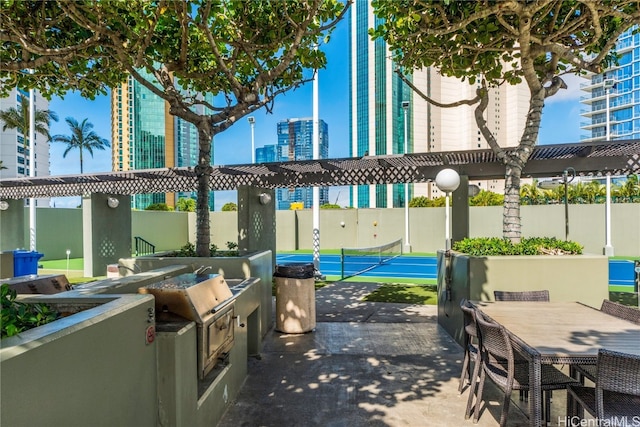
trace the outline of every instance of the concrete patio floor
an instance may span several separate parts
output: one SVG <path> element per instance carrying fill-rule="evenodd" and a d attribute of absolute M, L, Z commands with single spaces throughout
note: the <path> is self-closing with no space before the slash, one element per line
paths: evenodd
<path fill-rule="evenodd" d="M 379 284 L 337 282 L 316 291 L 317 325 L 315 331 L 304 334 L 282 334 L 272 330 L 267 334 L 260 357 L 250 359 L 248 377 L 238 397 L 218 425 L 222 427 L 290 426 L 474 426 L 473 422 L 464 418 L 468 392 L 468 386 L 462 395 L 457 392 L 463 355 L 462 349 L 437 323 L 435 306 L 361 302 L 361 298 L 376 288 Z M 478 426 L 496 426 L 500 417 L 502 394 L 487 381 L 488 404 L 484 404 Z M 514 392 L 508 426 L 527 426 L 526 402 L 518 402 L 518 395 Z M 555 391 L 551 425 L 567 425 L 558 417 L 564 415 L 566 394 Z"/>

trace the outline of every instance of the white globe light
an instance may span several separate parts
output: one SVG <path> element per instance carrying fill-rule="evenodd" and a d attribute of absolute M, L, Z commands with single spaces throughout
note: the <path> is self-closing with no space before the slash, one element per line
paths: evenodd
<path fill-rule="evenodd" d="M 107 203 L 110 208 L 114 209 L 118 207 L 119 205 L 119 201 L 117 198 L 109 196 L 107 199 Z"/>
<path fill-rule="evenodd" d="M 451 169 L 442 169 L 436 176 L 435 181 L 437 186 L 440 190 L 448 193 L 455 191 L 458 187 L 460 183 L 460 176 L 455 170 Z"/>

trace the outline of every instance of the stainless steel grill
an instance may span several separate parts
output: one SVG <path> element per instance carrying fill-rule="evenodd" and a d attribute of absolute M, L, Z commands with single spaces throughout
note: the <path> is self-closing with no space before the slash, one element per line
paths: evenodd
<path fill-rule="evenodd" d="M 199 378 L 203 379 L 216 365 L 219 361 L 227 356 L 234 343 L 234 302 L 233 295 L 223 277 L 218 274 L 199 275 L 191 273 L 177 276 L 139 289 L 140 293 L 152 294 L 155 298 L 156 316 L 156 322 L 164 322 L 175 321 L 177 317 L 196 322 L 197 328 L 198 366 Z"/>

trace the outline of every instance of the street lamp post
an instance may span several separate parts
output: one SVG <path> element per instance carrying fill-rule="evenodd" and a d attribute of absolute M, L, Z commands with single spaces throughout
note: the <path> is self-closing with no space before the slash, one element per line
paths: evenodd
<path fill-rule="evenodd" d="M 255 146 L 254 135 L 255 119 L 252 115 L 248 117 L 248 122 L 250 123 L 251 129 L 251 164 L 255 163 Z"/>
<path fill-rule="evenodd" d="M 574 180 L 576 175 L 576 170 L 572 167 L 568 167 L 563 170 L 563 177 L 562 182 L 556 179 L 551 180 L 547 181 L 542 181 L 538 183 L 538 187 L 542 189 L 548 190 L 552 190 L 558 188 L 562 184 L 564 187 L 564 198 L 565 230 L 565 241 L 567 241 L 569 237 L 569 226 L 568 203 L 568 184 Z"/>
<path fill-rule="evenodd" d="M 451 249 L 450 226 L 449 199 L 450 193 L 456 190 L 460 183 L 460 176 L 454 169 L 444 169 L 439 171 L 435 179 L 437 187 L 441 190 L 445 192 L 445 250 L 448 251 Z"/>
<path fill-rule="evenodd" d="M 407 182 L 405 182 L 404 187 L 404 204 L 405 226 L 405 237 L 404 252 L 407 253 L 411 252 L 409 222 L 409 186 Z M 407 116 L 408 110 L 410 103 L 409 101 L 402 101 L 402 107 L 404 111 L 404 154 L 408 154 L 408 127 Z"/>
<path fill-rule="evenodd" d="M 572 181 L 575 177 L 576 172 L 574 168 L 570 167 L 564 169 L 563 174 L 564 191 L 565 215 L 565 241 L 569 241 L 569 225 L 568 202 L 568 183 Z M 568 179 L 569 175 L 569 172 L 571 172 L 571 179 Z"/>
<path fill-rule="evenodd" d="M 611 241 L 611 178 L 610 174 L 606 174 L 606 189 L 605 212 L 605 246 L 603 252 L 606 256 L 614 256 L 614 250 Z M 606 95 L 606 140 L 610 141 L 610 91 L 614 88 L 616 83 L 614 79 L 606 79 L 603 81 L 603 85 Z"/>

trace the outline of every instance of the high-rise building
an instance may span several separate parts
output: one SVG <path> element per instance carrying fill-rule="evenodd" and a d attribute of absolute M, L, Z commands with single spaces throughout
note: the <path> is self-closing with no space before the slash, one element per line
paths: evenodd
<path fill-rule="evenodd" d="M 383 22 L 375 16 L 369 2 L 359 1 L 353 3 L 350 9 L 350 47 L 349 51 L 350 71 L 349 75 L 350 93 L 350 156 L 399 154 L 417 152 L 468 150 L 488 147 L 475 122 L 474 107 L 462 106 L 451 108 L 440 108 L 430 105 L 405 84 L 396 73 L 389 49 L 382 39 L 371 40 L 368 30 Z M 515 86 L 505 85 L 490 90 L 490 102 L 486 112 L 486 122 L 502 147 L 517 145 L 524 127 L 529 106 L 529 92 L 525 84 Z M 433 183 L 409 184 L 409 196 L 405 197 L 403 184 L 362 186 L 353 186 L 351 192 L 351 205 L 355 207 L 403 207 L 407 201 L 416 196 L 436 197 L 442 195 Z M 431 98 L 442 103 L 447 103 L 475 97 L 476 86 L 453 78 L 443 77 L 433 67 L 414 71 L 409 77 L 414 85 Z M 473 182 L 484 189 L 499 192 L 504 190 L 504 180 Z"/>
<path fill-rule="evenodd" d="M 277 145 L 267 145 L 255 149 L 255 155 L 256 163 L 265 163 L 274 162 L 278 161 L 277 150 Z"/>
<path fill-rule="evenodd" d="M 5 169 L 0 170 L 0 178 L 6 178 L 30 176 L 31 168 L 30 159 L 31 149 L 27 135 L 16 129 L 1 130 L 4 125 L 0 120 L 0 160 Z M 49 142 L 46 136 L 36 132 L 34 144 L 34 175 L 40 177 L 50 175 L 50 165 Z M 29 91 L 14 88 L 6 98 L 0 98 L 0 111 L 6 111 L 13 107 L 20 112 L 22 99 L 29 100 Z M 49 110 L 49 102 L 38 91 L 34 91 L 34 109 L 44 111 Z M 50 199 L 38 199 L 37 206 L 48 206 Z"/>
<path fill-rule="evenodd" d="M 599 74 L 592 74 L 580 87 L 588 94 L 580 100 L 584 105 L 580 113 L 586 120 L 581 123 L 581 128 L 585 134 L 580 138 L 584 141 L 593 141 L 611 139 L 640 139 L 640 33 L 635 33 L 639 26 L 634 26 L 622 34 L 618 39 L 615 50 L 619 56 L 618 65 L 610 68 Z M 609 112 L 607 121 L 607 109 Z"/>
<path fill-rule="evenodd" d="M 302 119 L 294 118 L 278 122 L 277 127 L 278 145 L 268 145 L 256 149 L 256 163 L 313 160 L 313 120 L 309 118 Z M 313 204 L 313 192 L 311 187 L 307 188 L 276 188 L 276 209 L 285 210 L 290 209 L 291 203 L 302 202 L 305 208 L 311 208 Z M 323 120 L 319 120 L 319 159 L 328 159 L 328 126 Z M 328 187 L 320 187 L 320 205 L 329 203 Z"/>
<path fill-rule="evenodd" d="M 198 132 L 194 125 L 170 114 L 168 103 L 130 76 L 125 83 L 112 90 L 111 100 L 112 108 L 112 165 L 114 171 L 119 171 L 173 167 L 196 166 L 198 158 Z M 153 203 L 165 203 L 173 207 L 179 197 L 196 198 L 196 193 L 166 193 L 144 194 L 133 196 L 132 208 L 143 209 Z M 214 195 L 210 193 L 210 209 L 214 207 Z M 152 75 L 140 71 L 145 78 L 152 80 Z M 195 107 L 199 113 L 203 112 L 203 107 Z"/>

